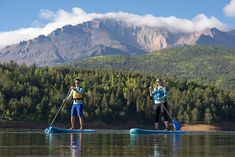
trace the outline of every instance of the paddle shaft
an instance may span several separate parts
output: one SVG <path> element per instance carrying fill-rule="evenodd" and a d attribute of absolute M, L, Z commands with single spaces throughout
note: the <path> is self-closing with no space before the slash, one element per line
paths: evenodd
<path fill-rule="evenodd" d="M 64 100 L 61 105 L 53 119 L 50 125 L 51 127 L 54 122 L 57 116 L 62 108 L 64 104 Z M 70 93 L 71 90 L 70 89 L 65 98 L 66 99 Z"/>
<path fill-rule="evenodd" d="M 173 122 L 173 119 L 170 115 L 168 111 L 162 103 L 161 105 L 165 110 Z"/>

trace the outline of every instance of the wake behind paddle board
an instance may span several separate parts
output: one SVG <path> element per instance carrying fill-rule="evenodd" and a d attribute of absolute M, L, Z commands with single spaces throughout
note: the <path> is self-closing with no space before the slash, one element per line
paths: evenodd
<path fill-rule="evenodd" d="M 52 127 L 46 128 L 44 132 L 47 133 L 92 133 L 96 132 L 96 130 L 90 129 L 82 129 L 84 130 L 76 129 L 67 129 L 55 127 L 51 126 Z"/>
<path fill-rule="evenodd" d="M 137 128 L 133 128 L 131 129 L 130 130 L 130 134 L 178 134 L 187 133 L 186 131 L 180 130 L 169 130 L 171 131 L 163 130 L 153 130 L 143 129 Z"/>

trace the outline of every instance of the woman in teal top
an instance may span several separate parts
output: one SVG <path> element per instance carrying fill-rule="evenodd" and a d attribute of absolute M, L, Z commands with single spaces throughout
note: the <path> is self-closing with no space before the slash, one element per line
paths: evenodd
<path fill-rule="evenodd" d="M 157 79 L 156 82 L 156 86 L 153 90 L 151 86 L 150 85 L 149 91 L 150 95 L 153 99 L 156 114 L 155 119 L 155 129 L 158 129 L 159 123 L 161 117 L 160 116 L 160 112 L 164 113 L 163 114 L 165 126 L 166 131 L 167 130 L 169 130 L 169 119 L 167 113 L 163 107 L 162 106 L 163 104 L 165 108 L 168 109 L 167 106 L 167 92 L 166 87 L 163 86 L 162 81 L 161 79 Z"/>

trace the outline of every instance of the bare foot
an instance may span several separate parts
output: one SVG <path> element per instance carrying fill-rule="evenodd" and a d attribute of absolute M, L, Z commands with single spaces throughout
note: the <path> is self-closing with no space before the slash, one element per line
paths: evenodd
<path fill-rule="evenodd" d="M 165 131 L 170 131 L 170 129 L 169 128 L 165 128 Z"/>
<path fill-rule="evenodd" d="M 83 130 L 83 127 L 80 127 L 80 130 Z"/>
<path fill-rule="evenodd" d="M 72 127 L 70 128 L 69 129 L 69 130 L 73 130 L 75 128 Z"/>

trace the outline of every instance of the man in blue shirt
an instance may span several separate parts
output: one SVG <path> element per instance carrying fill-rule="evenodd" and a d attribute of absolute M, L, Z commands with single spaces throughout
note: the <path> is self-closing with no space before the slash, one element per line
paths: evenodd
<path fill-rule="evenodd" d="M 73 102 L 73 104 L 71 110 L 71 128 L 69 129 L 75 129 L 76 123 L 76 118 L 78 115 L 80 124 L 80 129 L 83 129 L 83 122 L 84 124 L 83 115 L 83 108 L 84 102 L 83 104 L 84 94 L 84 87 L 83 89 L 80 85 L 81 80 L 80 79 L 76 79 L 75 82 L 75 86 L 73 86 L 70 88 L 70 92 L 67 98 L 64 99 L 64 101 L 68 100 L 72 98 Z"/>

